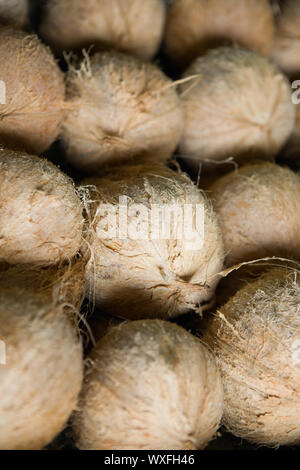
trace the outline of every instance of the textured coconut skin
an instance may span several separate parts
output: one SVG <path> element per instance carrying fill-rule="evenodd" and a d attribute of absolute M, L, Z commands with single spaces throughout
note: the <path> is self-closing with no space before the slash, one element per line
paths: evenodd
<path fill-rule="evenodd" d="M 31 35 L 19 30 L 3 27 L 0 31 L 0 50 L 1 58 L 0 71 L 1 79 L 6 87 L 6 98 L 1 100 L 0 109 L 1 120 L 0 125 L 0 142 L 10 148 L 21 150 L 36 154 L 40 154 L 48 148 L 58 136 L 60 123 L 63 115 L 65 92 L 64 78 L 50 50 L 42 44 L 36 35 Z"/>
<path fill-rule="evenodd" d="M 143 62 L 136 58 L 117 53 L 95 54 L 91 59 L 85 59 L 78 70 L 71 67 L 68 79 L 67 93 L 69 112 L 63 125 L 62 137 L 66 144 L 67 157 L 71 164 L 86 172 L 95 173 L 104 165 L 127 160 L 142 153 L 153 153 L 156 159 L 164 161 L 170 157 L 179 142 L 182 130 L 182 113 L 179 98 L 171 80 L 166 77 L 155 65 Z"/>
<path fill-rule="evenodd" d="M 252 264 L 247 263 L 241 266 L 237 265 L 237 269 L 231 272 L 225 277 L 221 279 L 216 291 L 216 308 L 224 306 L 240 289 L 259 278 L 263 274 L 273 268 L 282 266 L 286 267 L 289 263 L 286 261 L 281 261 L 276 258 L 263 261 L 257 261 Z M 295 262 L 291 259 L 290 264 L 290 268 L 295 268 Z M 206 321 L 205 317 L 201 325 Z"/>
<path fill-rule="evenodd" d="M 289 77 L 297 79 L 299 75 L 300 69 L 299 63 L 300 45 L 300 34 L 298 38 L 291 38 L 279 33 L 274 40 L 272 52 L 271 56 L 274 61 Z M 300 26 L 300 13 L 298 23 Z"/>
<path fill-rule="evenodd" d="M 300 259 L 300 241 L 299 237 L 300 223 L 298 215 L 300 211 L 300 176 L 289 169 L 270 163 L 258 163 L 243 167 L 219 179 L 210 188 L 209 193 L 218 217 L 223 237 L 226 255 L 226 264 L 230 266 L 240 262 L 252 260 L 269 256 L 278 256 L 291 257 L 295 259 Z"/>
<path fill-rule="evenodd" d="M 66 0 L 49 0 L 46 7 L 40 30 L 41 35 L 58 54 L 65 50 L 76 50 L 93 45 L 94 50 L 106 50 L 115 49 L 130 53 L 146 60 L 150 60 L 156 53 L 161 42 L 165 20 L 165 6 L 163 0 L 104 0 Z"/>
<path fill-rule="evenodd" d="M 300 362 L 299 358 L 300 328 L 299 315 L 300 291 L 299 272 L 288 268 L 278 268 L 270 271 L 257 280 L 240 289 L 211 319 L 204 340 L 212 349 L 216 356 L 224 384 L 225 404 L 223 422 L 230 432 L 251 442 L 268 446 L 295 445 L 300 444 Z"/>
<path fill-rule="evenodd" d="M 82 238 L 83 219 L 81 202 L 72 180 L 51 163 L 45 159 L 23 153 L 6 150 L 0 150 L 0 192 L 1 198 L 0 209 L 0 262 L 19 263 L 47 264 L 70 259 L 77 254 L 81 244 Z"/>
<path fill-rule="evenodd" d="M 291 77 L 299 78 L 300 67 L 299 63 L 300 45 L 300 35 L 299 31 L 300 25 L 300 2 L 297 0 L 287 0 L 281 4 L 280 14 L 277 20 L 277 27 L 271 54 L 273 60 L 281 67 L 283 71 Z"/>
<path fill-rule="evenodd" d="M 214 291 L 219 279 L 218 273 L 222 270 L 224 256 L 222 238 L 218 223 L 210 203 L 203 193 L 196 187 L 186 175 L 177 173 L 163 166 L 156 166 L 146 163 L 139 165 L 132 165 L 116 168 L 114 172 L 101 179 L 88 179 L 83 182 L 92 189 L 90 197 L 93 202 L 90 207 L 89 228 L 87 234 L 87 244 L 90 248 L 87 252 L 87 280 L 91 297 L 102 310 L 128 319 L 151 318 L 166 318 L 175 317 L 193 308 L 200 313 L 214 301 Z M 119 203 L 119 197 L 124 195 L 128 198 L 129 208 L 136 204 L 141 204 L 146 207 L 149 221 L 151 220 L 151 205 L 156 204 L 180 205 L 186 204 L 199 205 L 204 208 L 204 243 L 197 243 L 191 248 L 186 237 L 179 239 L 173 236 L 162 239 L 159 231 L 159 239 L 152 239 L 148 235 L 148 231 L 143 224 L 146 219 L 138 219 L 135 210 L 128 220 L 131 224 L 140 223 L 140 233 L 145 239 L 136 239 L 126 233 L 122 240 L 117 232 L 116 238 L 108 238 L 99 233 L 98 228 L 103 216 L 99 211 L 100 204 L 109 203 L 116 207 Z M 114 220 L 112 211 L 107 218 L 110 227 Z"/>
<path fill-rule="evenodd" d="M 290 86 L 288 81 L 275 65 L 265 58 L 252 51 L 235 47 L 222 47 L 214 50 L 196 60 L 185 73 L 184 77 L 199 75 L 193 82 L 182 84 L 180 90 L 184 115 L 184 129 L 180 145 L 180 152 L 192 167 L 198 170 L 201 163 L 220 162 L 232 157 L 239 162 L 246 162 L 257 155 L 261 158 L 272 159 L 280 150 L 292 132 L 295 118 L 295 109 L 292 103 Z"/>
<path fill-rule="evenodd" d="M 244 47 L 254 50 L 264 55 L 268 55 L 271 50 L 274 32 L 274 21 L 272 9 L 268 0 L 213 0 L 171 0 L 168 7 L 165 40 L 165 47 L 167 55 L 177 64 L 184 67 L 197 57 L 210 49 L 223 44 L 237 43 Z"/>
<path fill-rule="evenodd" d="M 2 24 L 9 25 L 17 26 L 22 28 L 26 24 L 27 20 L 28 8 L 28 0 L 0 0 L 0 21 Z"/>
<path fill-rule="evenodd" d="M 89 357 L 84 384 L 79 405 L 80 411 L 75 414 L 74 425 L 78 447 L 82 449 L 120 450 L 201 449 L 205 447 L 217 431 L 222 413 L 223 392 L 220 377 L 212 354 L 194 337 L 176 325 L 158 320 L 148 320 L 127 323 L 111 329 L 103 339 L 99 341 Z"/>
<path fill-rule="evenodd" d="M 89 320 L 89 325 L 92 336 L 94 343 L 98 342 L 111 328 L 119 325 L 125 321 L 119 318 L 100 312 L 96 312 Z"/>
<path fill-rule="evenodd" d="M 6 344 L 6 364 L 0 366 L 0 450 L 27 450 L 40 449 L 52 441 L 55 436 L 62 430 L 76 405 L 81 386 L 83 372 L 82 347 L 74 323 L 74 316 L 80 307 L 84 288 L 84 274 L 83 265 L 81 261 L 72 266 L 58 268 L 36 269 L 19 265 L 0 272 L 0 339 Z"/>

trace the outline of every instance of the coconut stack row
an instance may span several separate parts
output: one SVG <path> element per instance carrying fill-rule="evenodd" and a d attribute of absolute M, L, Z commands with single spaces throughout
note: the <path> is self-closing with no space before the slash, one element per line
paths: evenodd
<path fill-rule="evenodd" d="M 300 110 L 298 103 L 300 72 L 300 1 L 236 0 L 47 0 L 42 5 L 30 0 L 0 0 L 0 450 L 74 449 L 89 450 L 195 450 L 224 448 L 223 436 L 230 448 L 300 446 Z"/>

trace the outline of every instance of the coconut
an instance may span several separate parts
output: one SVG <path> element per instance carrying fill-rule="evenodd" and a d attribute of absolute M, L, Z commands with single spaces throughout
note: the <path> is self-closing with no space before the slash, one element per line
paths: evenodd
<path fill-rule="evenodd" d="M 91 317 L 88 322 L 90 340 L 94 344 L 100 340 L 112 327 L 117 326 L 124 322 L 124 320 L 114 316 L 106 314 L 102 312 L 95 312 Z"/>
<path fill-rule="evenodd" d="M 63 114 L 65 91 L 64 78 L 50 50 L 40 42 L 37 36 L 28 34 L 19 30 L 3 27 L 0 31 L 0 54 L 1 58 L 0 71 L 0 114 L 1 118 L 0 127 L 0 141 L 9 148 L 28 151 L 29 153 L 40 154 L 48 148 L 59 134 L 59 127 Z"/>
<path fill-rule="evenodd" d="M 110 450 L 203 449 L 212 438 L 217 430 L 222 414 L 223 393 L 221 381 L 213 356 L 198 340 L 182 328 L 170 323 L 159 320 L 140 320 L 112 328 L 97 344 L 88 359 L 85 380 L 79 404 L 79 411 L 75 414 L 74 425 L 78 448 L 93 450 Z"/>
<path fill-rule="evenodd" d="M 272 8 L 268 0 L 222 0 L 180 0 L 171 0 L 168 7 L 165 42 L 166 54 L 176 63 L 184 67 L 197 57 L 209 49 L 223 44 L 237 43 L 244 47 L 254 50 L 264 55 L 268 55 L 271 50 L 274 31 L 274 20 Z"/>
<path fill-rule="evenodd" d="M 16 26 L 21 28 L 24 27 L 27 21 L 28 7 L 28 0 L 0 0 L 0 22 L 7 25 L 11 25 Z"/>
<path fill-rule="evenodd" d="M 163 0 L 105 0 L 85 0 L 84 4 L 81 0 L 48 0 L 40 29 L 40 34 L 52 47 L 58 54 L 65 50 L 74 50 L 93 45 L 96 50 L 107 50 L 112 48 L 131 53 L 145 60 L 150 60 L 156 53 L 161 42 L 165 19 L 165 6 Z"/>
<path fill-rule="evenodd" d="M 290 139 L 288 143 L 288 145 L 291 145 L 296 151 L 296 147 L 298 149 L 298 153 L 299 153 L 300 141 L 300 102 L 296 107 L 296 119 L 294 128 Z"/>
<path fill-rule="evenodd" d="M 194 82 L 184 83 L 180 87 L 184 116 L 184 129 L 180 145 L 180 152 L 192 166 L 198 169 L 200 163 L 217 162 L 233 157 L 239 162 L 244 162 L 258 155 L 260 158 L 271 159 L 278 153 L 290 135 L 294 126 L 295 112 L 291 97 L 291 89 L 288 81 L 275 65 L 265 58 L 252 51 L 239 48 L 222 47 L 211 51 L 206 55 L 197 59 L 185 73 L 184 77 L 198 75 Z"/>
<path fill-rule="evenodd" d="M 134 319 L 147 318 L 168 318 L 177 316 L 193 309 L 200 313 L 214 301 L 214 291 L 219 279 L 218 274 L 222 269 L 224 257 L 222 239 L 217 220 L 210 203 L 203 192 L 198 189 L 186 175 L 171 170 L 163 166 L 144 163 L 137 165 L 130 165 L 115 168 L 113 172 L 97 179 L 88 179 L 83 183 L 90 187 L 90 226 L 87 237 L 88 251 L 87 278 L 91 299 L 104 311 L 125 318 Z"/>
<path fill-rule="evenodd" d="M 241 262 L 272 256 L 292 257 L 300 260 L 300 220 L 297 215 L 300 211 L 300 176 L 287 168 L 283 168 L 275 164 L 262 162 L 252 165 L 247 165 L 221 178 L 211 186 L 210 193 L 220 224 L 227 256 L 226 261 L 228 266 Z"/>
<path fill-rule="evenodd" d="M 282 0 L 270 0 L 271 8 L 272 6 L 273 14 L 275 19 L 277 18 L 281 11 L 281 4 Z"/>
<path fill-rule="evenodd" d="M 277 19 L 277 28 L 272 49 L 272 59 L 291 77 L 299 78 L 300 68 L 300 62 L 299 58 L 300 50 L 300 35 L 299 31 L 300 25 L 300 4 L 299 0 L 285 0 L 280 9 L 280 14 Z"/>
<path fill-rule="evenodd" d="M 140 154 L 152 153 L 157 160 L 167 160 L 175 149 L 181 136 L 182 126 L 182 114 L 179 98 L 171 80 L 166 77 L 155 65 L 143 62 L 133 57 L 118 53 L 95 54 L 91 59 L 86 58 L 77 69 L 71 66 L 67 88 L 69 112 L 64 122 L 62 136 L 66 145 L 67 157 L 71 164 L 85 171 L 95 173 L 105 162 L 110 164 L 128 159 Z"/>
<path fill-rule="evenodd" d="M 25 450 L 40 449 L 49 443 L 63 428 L 76 405 L 81 386 L 83 370 L 82 347 L 74 325 L 74 317 L 82 299 L 84 274 L 82 260 L 73 265 L 40 269 L 18 265 L 0 272 L 0 340 L 5 352 L 0 368 L 0 449 L 5 450 Z"/>
<path fill-rule="evenodd" d="M 235 435 L 258 444 L 272 446 L 300 444 L 300 290 L 299 270 L 281 267 L 272 269 L 238 291 L 208 322 L 204 340 L 212 349 L 216 355 L 223 379 L 225 402 L 223 421 L 227 429 Z"/>
<path fill-rule="evenodd" d="M 65 175 L 51 163 L 45 159 L 23 153 L 0 149 L 0 262 L 47 264 L 69 259 L 76 255 L 80 247 L 82 239 L 83 218 L 81 202 L 71 179 Z"/>
<path fill-rule="evenodd" d="M 300 149 L 300 104 L 295 106 L 296 110 L 296 119 L 293 131 L 289 139 L 280 156 L 280 158 L 284 163 L 289 164 L 296 169 L 300 169 L 300 161 L 299 157 Z"/>

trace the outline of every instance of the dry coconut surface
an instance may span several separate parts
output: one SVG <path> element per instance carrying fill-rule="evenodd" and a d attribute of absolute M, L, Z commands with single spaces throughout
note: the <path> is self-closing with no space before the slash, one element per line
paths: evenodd
<path fill-rule="evenodd" d="M 182 66 L 186 66 L 197 57 L 210 49 L 224 44 L 237 43 L 244 47 L 254 50 L 264 55 L 268 55 L 271 50 L 274 32 L 274 20 L 272 8 L 268 0 L 170 0 L 167 12 L 167 20 L 165 38 L 165 47 L 167 55 L 176 63 Z"/>
<path fill-rule="evenodd" d="M 83 217 L 83 207 L 72 180 L 46 159 L 19 152 L 0 149 L 0 262 L 46 264 L 53 263 L 71 258 L 76 255 L 81 245 L 82 239 Z"/>
<path fill-rule="evenodd" d="M 290 257 L 300 260 L 300 222 L 299 218 L 300 208 L 300 176 L 289 169 L 275 164 L 262 162 L 251 165 L 247 165 L 224 176 L 215 182 L 208 190 L 218 217 L 223 237 L 226 255 L 226 265 L 231 266 L 240 262 L 271 256 L 279 256 Z"/>
<path fill-rule="evenodd" d="M 90 178 L 83 182 L 90 190 L 90 200 L 87 237 L 88 251 L 87 278 L 90 296 L 102 310 L 131 319 L 158 317 L 167 318 L 174 317 L 194 308 L 200 313 L 209 306 L 214 298 L 214 291 L 219 279 L 218 273 L 222 270 L 224 256 L 222 238 L 218 223 L 210 202 L 188 177 L 182 173 L 173 171 L 163 166 L 155 166 L 149 162 L 138 165 L 129 165 L 117 168 L 105 177 L 97 179 Z M 162 209 L 161 215 L 157 216 L 158 207 Z M 173 210 L 168 220 L 169 208 Z M 111 227 L 116 227 L 115 232 L 111 231 Z"/>
<path fill-rule="evenodd" d="M 198 170 L 200 164 L 218 162 L 232 157 L 239 162 L 245 162 L 254 157 L 266 159 L 272 159 L 280 150 L 292 132 L 295 119 L 295 110 L 291 97 L 291 89 L 288 81 L 278 68 L 267 59 L 254 52 L 236 47 L 222 47 L 214 50 L 196 60 L 185 73 L 184 77 L 199 75 L 194 80 L 180 85 L 180 92 L 184 116 L 184 129 L 180 145 L 180 153 L 192 167 Z"/>
<path fill-rule="evenodd" d="M 165 6 L 163 0 L 84 0 L 48 0 L 40 29 L 40 34 L 58 54 L 65 50 L 75 50 L 92 45 L 94 50 L 105 50 L 116 49 L 131 53 L 145 60 L 149 60 L 156 54 L 161 42 L 165 20 Z"/>
<path fill-rule="evenodd" d="M 36 269 L 19 265 L 0 271 L 0 339 L 5 346 L 5 363 L 0 368 L 0 449 L 5 450 L 24 450 L 41 449 L 50 442 L 63 428 L 76 405 L 81 386 L 83 371 L 82 348 L 75 326 L 74 321 L 81 303 L 84 289 L 84 270 L 82 261 L 79 260 L 72 265 L 42 269 Z"/>
<path fill-rule="evenodd" d="M 286 0 L 282 3 L 277 20 L 277 28 L 272 49 L 272 58 L 290 77 L 299 78 L 300 68 L 299 54 L 300 54 L 300 0 Z"/>
<path fill-rule="evenodd" d="M 152 153 L 156 160 L 166 161 L 173 153 L 180 139 L 182 128 L 182 113 L 179 98 L 171 80 L 167 78 L 161 70 L 154 65 L 126 55 L 112 52 L 113 53 L 96 54 L 90 58 L 86 57 L 78 68 L 71 65 L 67 85 L 67 95 L 69 111 L 63 125 L 62 137 L 66 145 L 67 157 L 71 164 L 87 172 L 98 172 L 103 164 L 125 160 L 143 153 Z"/>
<path fill-rule="evenodd" d="M 16 26 L 21 28 L 25 26 L 28 18 L 28 0 L 0 0 L 0 23 L 8 25 Z"/>
<path fill-rule="evenodd" d="M 0 31 L 0 54 L 1 58 L 0 71 L 1 80 L 0 87 L 1 98 L 0 103 L 0 142 L 10 148 L 26 151 L 30 153 L 39 154 L 46 150 L 54 141 L 59 133 L 59 128 L 63 115 L 65 92 L 64 78 L 49 48 L 42 44 L 36 35 L 32 35 L 19 30 L 3 27 Z"/>
<path fill-rule="evenodd" d="M 237 292 L 209 321 L 204 340 L 211 348 L 216 356 L 223 380 L 225 399 L 223 422 L 230 432 L 251 442 L 268 446 L 295 445 L 300 444 L 300 291 L 299 270 L 287 268 L 272 269 Z"/>
<path fill-rule="evenodd" d="M 221 380 L 212 355 L 197 339 L 177 325 L 159 320 L 141 320 L 124 324 L 110 330 L 98 343 L 88 358 L 85 379 L 79 405 L 79 411 L 75 414 L 74 425 L 78 448 L 93 450 L 102 449 L 109 450 L 201 449 L 205 447 L 217 431 L 222 414 L 223 394 Z"/>
<path fill-rule="evenodd" d="M 236 293 L 238 291 L 250 283 L 255 281 L 263 274 L 273 268 L 289 268 L 294 269 L 300 264 L 296 261 L 277 257 L 274 256 L 249 262 L 246 262 L 233 266 L 224 272 L 224 276 L 218 285 L 216 292 L 216 299 L 215 310 L 220 307 L 224 306 Z M 203 325 L 208 317 L 204 317 L 200 322 L 203 329 Z M 196 331 L 200 331 L 201 327 L 199 327 Z"/>

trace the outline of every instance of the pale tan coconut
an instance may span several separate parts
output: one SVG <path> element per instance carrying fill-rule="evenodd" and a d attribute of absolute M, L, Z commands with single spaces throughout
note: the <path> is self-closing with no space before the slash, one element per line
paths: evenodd
<path fill-rule="evenodd" d="M 210 319 L 203 339 L 216 355 L 218 365 L 221 371 L 224 386 L 225 402 L 223 421 L 228 430 L 237 436 L 258 444 L 272 446 L 300 444 L 300 284 L 299 271 L 285 267 L 271 270 L 241 289 Z"/>
<path fill-rule="evenodd" d="M 200 313 L 214 301 L 214 291 L 219 279 L 218 273 L 222 270 L 224 254 L 221 234 L 217 220 L 210 203 L 202 191 L 198 189 L 186 175 L 172 171 L 166 167 L 145 163 L 138 165 L 128 165 L 117 168 L 112 173 L 97 179 L 88 179 L 83 183 L 91 187 L 90 226 L 87 236 L 88 256 L 87 275 L 90 298 L 104 311 L 129 319 L 152 318 L 171 318 L 193 309 Z M 159 223 L 156 215 L 160 205 L 162 210 Z M 168 207 L 173 210 L 168 221 Z M 127 225 L 123 214 L 128 214 Z M 120 205 L 120 197 L 124 197 Z"/>
<path fill-rule="evenodd" d="M 64 427 L 70 415 L 76 406 L 81 386 L 83 370 L 82 347 L 73 321 L 81 304 L 84 287 L 84 274 L 82 260 L 73 265 L 42 269 L 20 266 L 16 266 L 0 272 L 0 339 L 5 346 L 5 359 L 0 366 L 0 450 L 25 450 L 40 449 L 49 443 Z"/>
<path fill-rule="evenodd" d="M 184 67 L 197 57 L 211 48 L 225 44 L 237 43 L 244 47 L 254 50 L 264 55 L 268 55 L 271 50 L 274 32 L 274 19 L 271 5 L 268 0 L 170 0 L 167 15 L 165 46 L 167 55 L 177 64 Z"/>
<path fill-rule="evenodd" d="M 222 47 L 214 50 L 196 60 L 185 73 L 184 77 L 193 76 L 199 74 L 197 78 L 180 86 L 184 117 L 184 129 L 180 145 L 180 152 L 194 168 L 198 169 L 200 164 L 219 162 L 232 157 L 239 162 L 247 162 L 253 156 L 266 159 L 272 159 L 280 150 L 292 132 L 295 118 L 295 111 L 291 96 L 291 89 L 288 81 L 275 65 L 265 58 L 252 51 L 235 47 Z"/>
<path fill-rule="evenodd" d="M 300 31 L 299 33 L 300 25 L 300 0 L 286 0 L 282 3 L 277 20 L 277 27 L 271 54 L 274 61 L 291 77 L 299 78 L 300 68 Z"/>
<path fill-rule="evenodd" d="M 110 330 L 98 343 L 88 358 L 85 380 L 79 405 L 80 409 L 75 415 L 74 425 L 78 448 L 93 450 L 110 450 L 203 449 L 213 437 L 217 430 L 222 415 L 223 395 L 221 380 L 212 355 L 195 337 L 176 325 L 159 320 L 142 320 L 123 324 Z"/>
<path fill-rule="evenodd" d="M 165 20 L 165 6 L 163 0 L 84 0 L 48 0 L 40 29 L 40 34 L 58 54 L 65 50 L 75 50 L 93 45 L 96 50 L 108 50 L 112 48 L 131 53 L 145 60 L 151 59 L 156 53 L 161 42 Z"/>
<path fill-rule="evenodd" d="M 82 242 L 83 214 L 83 207 L 72 180 L 46 159 L 19 152 L 0 149 L 0 262 L 46 264 L 70 259 L 77 254 Z"/>
<path fill-rule="evenodd" d="M 217 180 L 211 187 L 209 193 L 219 220 L 223 237 L 226 255 L 226 264 L 230 266 L 240 262 L 271 256 L 279 256 L 290 257 L 300 260 L 300 220 L 297 216 L 300 212 L 300 175 L 287 168 L 283 168 L 275 164 L 262 162 L 252 165 L 247 165 Z"/>
<path fill-rule="evenodd" d="M 152 64 L 143 62 L 133 57 L 118 53 L 95 54 L 91 59 L 86 58 L 81 64 L 78 70 L 71 66 L 68 78 L 67 97 L 70 110 L 63 124 L 62 136 L 66 145 L 67 157 L 71 164 L 87 172 L 97 172 L 106 163 L 110 164 L 131 158 L 139 154 L 152 153 L 157 160 L 167 160 L 178 145 L 182 130 L 182 113 L 179 98 L 171 80 L 167 78 L 159 68 Z"/>
<path fill-rule="evenodd" d="M 65 92 L 64 78 L 50 50 L 40 42 L 37 36 L 3 26 L 0 30 L 0 54 L 1 58 L 0 71 L 0 142 L 10 148 L 28 151 L 29 153 L 40 154 L 50 146 L 59 134 L 59 128 L 63 115 Z"/>
<path fill-rule="evenodd" d="M 28 9 L 28 0 L 0 0 L 0 23 L 2 24 L 15 26 L 20 28 L 24 27 L 27 21 Z"/>

